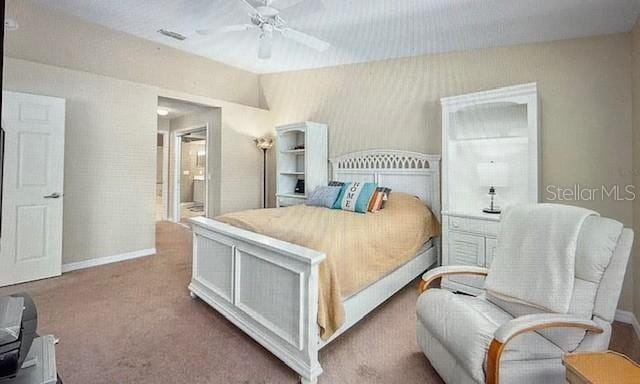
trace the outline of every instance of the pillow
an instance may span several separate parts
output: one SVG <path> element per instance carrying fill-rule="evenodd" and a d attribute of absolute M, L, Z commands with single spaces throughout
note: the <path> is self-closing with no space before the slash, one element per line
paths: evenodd
<path fill-rule="evenodd" d="M 342 187 L 339 195 L 332 208 L 362 213 L 366 213 L 371 199 L 377 187 L 377 183 L 371 183 L 354 182 L 350 183 L 345 183 Z"/>
<path fill-rule="evenodd" d="M 382 208 L 383 198 L 383 193 L 379 191 L 376 190 L 369 204 L 368 211 L 374 213 L 378 211 Z"/>
<path fill-rule="evenodd" d="M 341 191 L 341 186 L 318 186 L 311 194 L 307 200 L 306 200 L 305 204 L 311 206 L 318 206 L 323 207 L 332 208 L 339 195 Z"/>
<path fill-rule="evenodd" d="M 392 191 L 391 188 L 383 187 L 378 187 L 376 190 L 376 192 L 381 192 L 383 195 L 382 203 L 380 207 L 380 209 L 384 208 L 384 206 L 388 199 L 389 195 L 391 192 Z"/>

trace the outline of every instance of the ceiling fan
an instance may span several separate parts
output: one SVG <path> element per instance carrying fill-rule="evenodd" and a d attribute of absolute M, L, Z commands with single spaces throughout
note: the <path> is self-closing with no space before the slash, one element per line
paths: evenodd
<path fill-rule="evenodd" d="M 260 32 L 258 51 L 258 58 L 263 59 L 267 59 L 271 58 L 274 35 L 277 34 L 301 44 L 321 52 L 327 50 L 330 46 L 330 44 L 322 40 L 291 28 L 287 27 L 285 20 L 280 17 L 280 12 L 286 8 L 277 9 L 272 6 L 281 3 L 286 3 L 286 0 L 255 0 L 256 6 L 252 5 L 248 0 L 238 0 L 251 11 L 249 13 L 251 24 L 230 25 L 220 28 L 214 28 L 195 31 L 202 35 L 210 35 L 222 33 L 256 30 Z M 296 5 L 301 3 L 301 1 L 297 1 Z"/>

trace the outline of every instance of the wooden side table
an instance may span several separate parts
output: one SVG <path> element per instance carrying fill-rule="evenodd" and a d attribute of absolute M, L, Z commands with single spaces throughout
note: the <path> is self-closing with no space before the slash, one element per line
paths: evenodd
<path fill-rule="evenodd" d="M 566 368 L 566 379 L 569 384 L 625 384 L 640 383 L 640 366 L 626 356 L 613 351 L 605 351 L 607 352 L 587 353 L 578 353 L 565 355 L 562 360 Z"/>

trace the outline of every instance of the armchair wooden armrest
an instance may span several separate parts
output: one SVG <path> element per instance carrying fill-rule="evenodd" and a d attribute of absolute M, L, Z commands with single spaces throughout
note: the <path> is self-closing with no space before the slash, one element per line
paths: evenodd
<path fill-rule="evenodd" d="M 483 267 L 471 266 L 466 266 L 462 265 L 456 266 L 450 265 L 452 266 L 442 266 L 428 271 L 422 276 L 422 280 L 419 285 L 419 292 L 421 293 L 429 289 L 429 286 L 434 282 L 448 275 L 477 275 L 486 276 L 488 273 L 488 269 Z"/>
<path fill-rule="evenodd" d="M 573 315 L 544 313 L 521 316 L 512 320 L 498 328 L 494 334 L 494 338 L 490 345 L 487 358 L 486 384 L 499 384 L 499 366 L 501 355 L 504 350 L 505 345 L 512 339 L 520 334 L 552 328 L 580 328 L 598 334 L 604 331 L 593 321 L 589 319 L 579 318 Z"/>

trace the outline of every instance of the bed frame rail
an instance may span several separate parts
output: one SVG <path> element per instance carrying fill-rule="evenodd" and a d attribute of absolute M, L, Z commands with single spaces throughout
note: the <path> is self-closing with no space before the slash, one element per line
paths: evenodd
<path fill-rule="evenodd" d="M 244 230 L 206 218 L 191 219 L 193 226 L 193 274 L 189 289 L 192 295 L 199 297 L 269 350 L 298 373 L 304 383 L 314 383 L 322 371 L 317 357 L 320 342 L 317 321 L 318 299 L 318 264 L 326 258 L 323 253 Z"/>

